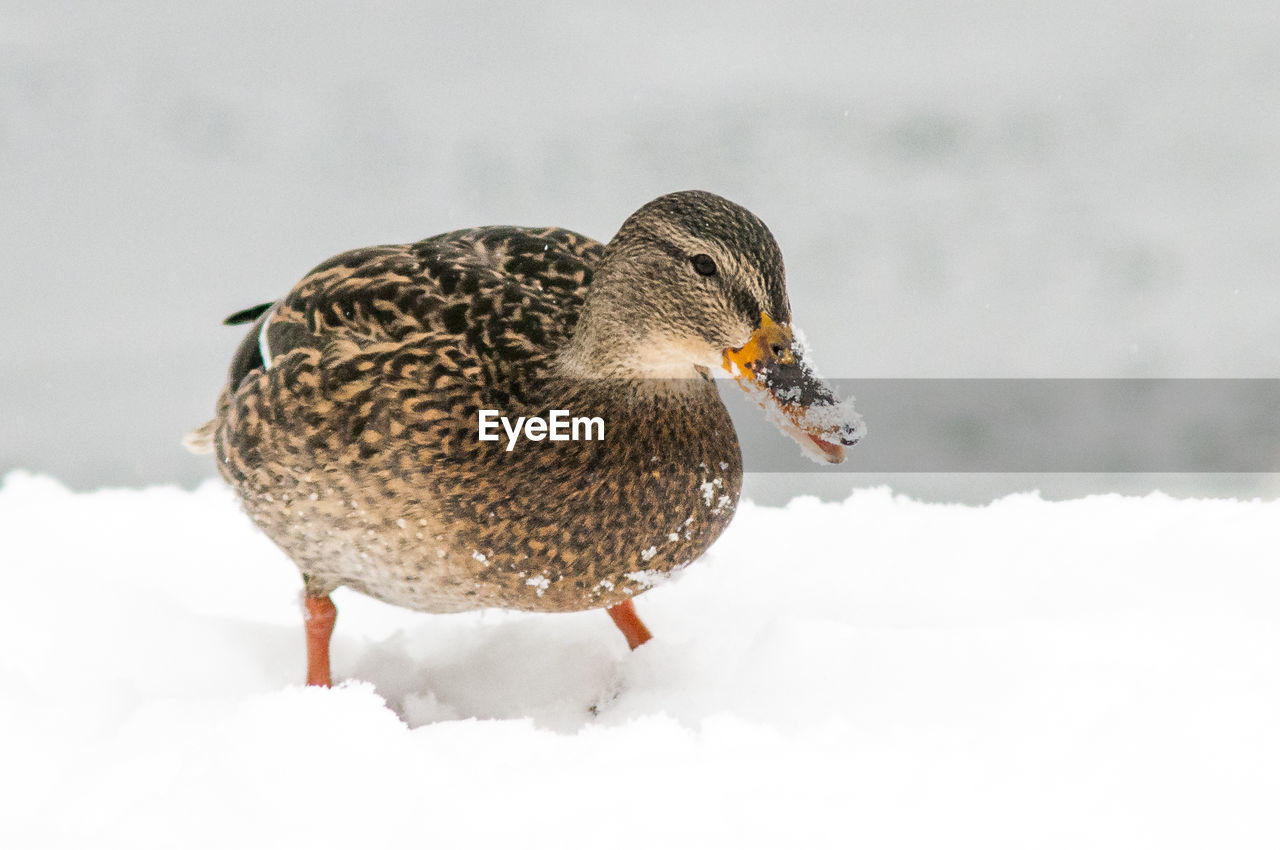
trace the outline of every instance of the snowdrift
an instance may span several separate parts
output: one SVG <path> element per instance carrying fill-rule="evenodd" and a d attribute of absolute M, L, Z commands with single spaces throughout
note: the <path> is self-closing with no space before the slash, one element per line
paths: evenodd
<path fill-rule="evenodd" d="M 4 847 L 874 847 L 1263 847 L 1280 839 L 1274 804 L 1280 793 L 1280 623 L 1276 566 L 1280 503 L 1099 496 L 1056 504 L 1022 494 L 978 508 L 912 502 L 882 490 L 855 491 L 842 505 L 800 499 L 779 510 L 745 504 L 729 532 L 701 563 L 637 601 L 656 639 L 632 654 L 604 614 L 533 615 L 491 611 L 445 616 L 416 615 L 340 591 L 332 691 L 304 688 L 298 578 L 290 563 L 249 525 L 223 486 L 75 494 L 49 479 L 13 473 L 0 490 L 2 558 L 0 720 Z"/>

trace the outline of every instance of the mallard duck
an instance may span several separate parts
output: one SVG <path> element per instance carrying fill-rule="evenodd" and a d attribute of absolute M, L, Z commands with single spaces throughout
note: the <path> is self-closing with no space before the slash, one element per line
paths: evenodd
<path fill-rule="evenodd" d="M 736 511 L 742 479 L 740 445 L 711 375 L 725 370 L 761 402 L 780 426 L 818 459 L 837 464 L 862 434 L 861 420 L 814 376 L 792 334 L 782 255 L 768 228 L 751 212 L 709 192 L 685 191 L 659 197 L 630 216 L 607 245 L 566 229 L 498 226 L 453 231 L 411 244 L 381 245 L 342 253 L 314 268 L 283 299 L 234 314 L 228 324 L 253 324 L 235 353 L 214 419 L 187 437 L 193 451 L 210 451 L 254 522 L 295 561 L 303 578 L 309 685 L 329 685 L 329 642 L 337 613 L 329 594 L 342 585 L 392 604 L 432 613 L 494 607 L 546 612 L 606 609 L 633 649 L 651 637 L 632 605 L 633 598 L 700 557 L 721 534 Z"/>

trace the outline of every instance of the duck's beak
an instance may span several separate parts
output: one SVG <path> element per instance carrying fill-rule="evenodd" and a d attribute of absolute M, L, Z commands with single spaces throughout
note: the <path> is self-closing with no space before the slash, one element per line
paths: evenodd
<path fill-rule="evenodd" d="M 844 461 L 845 447 L 855 445 L 866 430 L 850 403 L 840 403 L 834 393 L 815 373 L 807 362 L 790 326 L 777 323 L 767 313 L 761 315 L 761 323 L 746 343 L 737 349 L 725 349 L 723 366 L 766 411 L 772 421 L 800 445 L 805 454 L 816 460 L 834 464 Z"/>

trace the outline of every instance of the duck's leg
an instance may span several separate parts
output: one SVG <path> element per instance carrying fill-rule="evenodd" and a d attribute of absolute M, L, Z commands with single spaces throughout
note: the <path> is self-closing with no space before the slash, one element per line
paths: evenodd
<path fill-rule="evenodd" d="M 328 595 L 322 596 L 304 595 L 304 614 L 307 654 L 307 686 L 331 687 L 330 659 L 330 641 L 337 615 L 336 608 Z"/>
<path fill-rule="evenodd" d="M 629 648 L 633 650 L 650 640 L 652 636 L 650 632 L 637 615 L 632 600 L 629 599 L 606 610 L 626 638 Z"/>

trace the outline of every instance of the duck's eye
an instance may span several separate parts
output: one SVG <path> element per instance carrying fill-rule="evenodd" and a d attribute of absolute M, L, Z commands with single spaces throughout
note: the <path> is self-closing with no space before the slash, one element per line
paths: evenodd
<path fill-rule="evenodd" d="M 704 276 L 711 276 L 716 274 L 717 268 L 715 261 L 709 256 L 705 254 L 699 254 L 691 257 L 691 263 L 697 273 Z"/>

